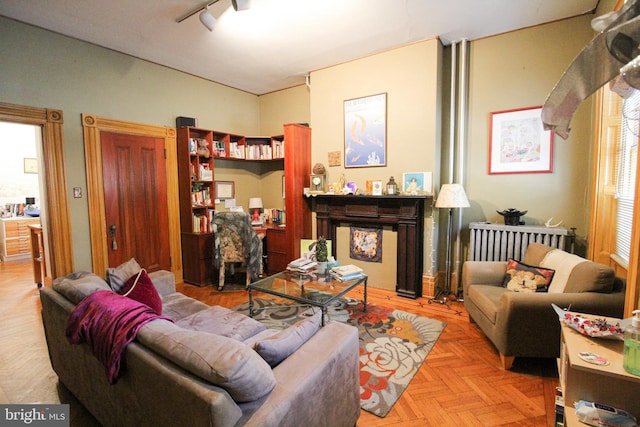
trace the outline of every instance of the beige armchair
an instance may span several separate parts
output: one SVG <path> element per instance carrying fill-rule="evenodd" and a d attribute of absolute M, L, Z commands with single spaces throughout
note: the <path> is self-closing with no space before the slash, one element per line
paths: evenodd
<path fill-rule="evenodd" d="M 563 281 L 561 291 L 529 293 L 512 291 L 503 286 L 507 262 L 495 261 L 468 261 L 463 264 L 462 279 L 464 303 L 471 321 L 476 323 L 498 350 L 503 368 L 510 369 L 515 357 L 559 358 L 560 332 L 559 318 L 550 304 L 555 304 L 562 308 L 569 308 L 573 311 L 594 314 L 606 317 L 623 317 L 625 280 L 615 277 L 613 270 L 607 266 L 589 261 L 545 245 L 534 243 L 529 245 L 522 262 L 529 265 L 550 268 L 556 270 L 552 283 L 557 280 Z"/>

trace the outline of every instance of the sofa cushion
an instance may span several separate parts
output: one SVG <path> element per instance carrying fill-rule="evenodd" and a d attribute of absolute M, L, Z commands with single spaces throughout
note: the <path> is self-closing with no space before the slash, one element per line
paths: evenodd
<path fill-rule="evenodd" d="M 152 281 L 148 275 L 145 269 L 141 269 L 138 273 L 130 277 L 117 293 L 146 305 L 159 315 L 162 315 L 162 300 Z"/>
<path fill-rule="evenodd" d="M 468 297 L 467 299 L 474 302 L 473 303 L 484 315 L 491 323 L 495 324 L 497 316 L 497 312 L 498 302 L 500 298 L 504 293 L 509 291 L 502 287 L 489 285 L 475 285 L 470 287 Z"/>
<path fill-rule="evenodd" d="M 254 344 L 254 348 L 271 367 L 275 366 L 292 354 L 318 331 L 322 317 L 322 312 L 319 311 L 311 317 L 298 321 L 293 325 L 263 340 L 258 341 Z"/>
<path fill-rule="evenodd" d="M 75 304 L 77 304 L 88 295 L 100 290 L 110 290 L 109 286 L 105 280 L 93 273 L 82 271 L 78 271 L 70 274 L 66 276 L 60 277 L 54 280 L 52 285 L 53 289 L 65 296 L 69 300 Z"/>
<path fill-rule="evenodd" d="M 614 270 L 608 266 L 590 261 L 576 255 L 568 253 L 559 249 L 548 251 L 540 264 L 541 266 L 554 269 L 556 272 L 549 288 L 549 293 L 566 293 L 597 292 L 610 293 L 613 289 L 615 274 Z"/>
<path fill-rule="evenodd" d="M 162 297 L 163 307 L 163 315 L 171 318 L 175 321 L 177 321 L 192 314 L 202 310 L 208 309 L 210 306 L 202 302 L 178 292 L 173 292 Z"/>
<path fill-rule="evenodd" d="M 188 329 L 206 332 L 227 337 L 239 341 L 243 341 L 266 329 L 265 325 L 244 314 L 229 309 L 221 306 L 213 306 L 185 317 L 176 322 L 179 326 Z"/>
<path fill-rule="evenodd" d="M 242 343 L 230 338 L 205 332 L 185 329 L 173 323 L 163 320 L 157 320 L 148 323 L 141 328 L 137 336 L 137 340 L 151 350 L 171 361 L 177 365 L 207 381 L 226 390 L 237 403 L 254 401 L 270 393 L 276 385 L 276 380 L 271 368 L 253 349 Z"/>
<path fill-rule="evenodd" d="M 141 267 L 133 257 L 131 259 L 123 263 L 116 267 L 107 268 L 106 273 L 107 282 L 111 288 L 114 292 L 118 292 L 121 288 L 131 276 L 136 275 L 141 269 Z"/>
<path fill-rule="evenodd" d="M 503 282 L 503 286 L 512 291 L 521 292 L 546 292 L 556 270 L 541 267 L 531 266 L 513 259 L 509 259 L 507 264 L 505 277 Z"/>

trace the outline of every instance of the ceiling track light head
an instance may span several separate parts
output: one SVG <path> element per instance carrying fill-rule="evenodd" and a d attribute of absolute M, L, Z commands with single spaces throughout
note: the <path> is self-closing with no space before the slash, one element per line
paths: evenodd
<path fill-rule="evenodd" d="M 232 4 L 235 11 L 241 11 L 249 9 L 249 1 L 251 0 L 232 0 Z"/>
<path fill-rule="evenodd" d="M 216 19 L 213 16 L 209 11 L 207 5 L 202 11 L 199 16 L 200 21 L 209 31 L 213 31 L 214 28 L 216 23 Z"/>

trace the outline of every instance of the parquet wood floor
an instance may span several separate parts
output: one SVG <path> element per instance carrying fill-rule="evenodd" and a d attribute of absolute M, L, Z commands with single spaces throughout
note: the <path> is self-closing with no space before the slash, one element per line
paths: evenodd
<path fill-rule="evenodd" d="M 449 307 L 438 304 L 428 304 L 426 297 L 415 300 L 398 297 L 392 292 L 370 288 L 368 298 L 369 302 L 392 307 L 447 322 L 447 327 L 415 377 L 389 414 L 383 419 L 362 410 L 358 427 L 384 426 L 553 426 L 554 412 L 554 391 L 558 381 L 554 360 L 517 358 L 511 371 L 503 371 L 496 351 L 476 326 L 470 322 L 461 302 L 452 302 Z M 72 427 L 96 426 L 97 422 L 58 381 L 50 365 L 41 321 L 38 291 L 34 284 L 30 260 L 0 262 L 0 403 L 70 403 Z M 217 304 L 232 307 L 247 301 L 248 297 L 245 291 L 219 293 L 213 288 L 200 288 L 187 284 L 178 284 L 178 290 L 211 305 Z M 350 296 L 361 297 L 361 289 L 353 292 Z"/>

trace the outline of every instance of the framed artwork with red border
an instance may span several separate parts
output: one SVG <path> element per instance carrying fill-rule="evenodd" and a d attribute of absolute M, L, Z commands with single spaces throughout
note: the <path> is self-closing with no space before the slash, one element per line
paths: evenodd
<path fill-rule="evenodd" d="M 489 174 L 545 173 L 553 172 L 553 132 L 544 130 L 541 118 L 542 106 L 492 112 L 490 116 Z"/>

